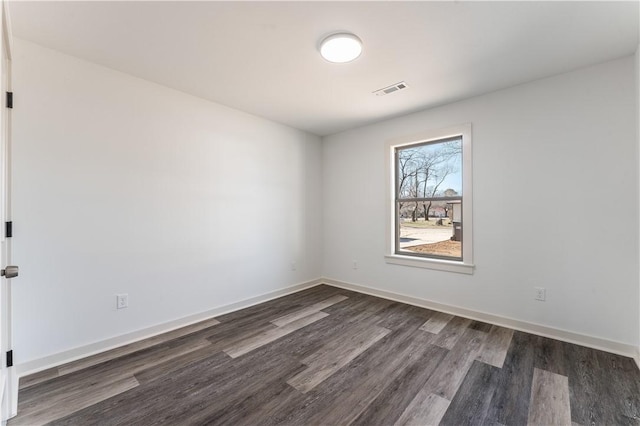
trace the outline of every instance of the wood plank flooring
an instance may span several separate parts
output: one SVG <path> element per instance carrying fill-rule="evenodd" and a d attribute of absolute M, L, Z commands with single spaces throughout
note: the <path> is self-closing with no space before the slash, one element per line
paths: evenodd
<path fill-rule="evenodd" d="M 321 284 L 316 287 L 21 378 L 18 414 L 8 425 L 152 425 L 156 424 L 187 425 L 213 424 L 254 425 L 499 425 L 597 425 L 630 424 L 640 425 L 640 372 L 629 358 Z"/>

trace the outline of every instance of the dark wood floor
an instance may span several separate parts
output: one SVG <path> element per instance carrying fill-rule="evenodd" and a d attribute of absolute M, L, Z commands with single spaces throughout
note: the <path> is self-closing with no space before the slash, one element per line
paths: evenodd
<path fill-rule="evenodd" d="M 59 424 L 79 425 L 222 424 L 236 425 L 281 424 L 299 425 L 340 424 L 374 425 L 557 424 L 640 424 L 640 373 L 632 360 L 625 357 L 357 293 L 322 285 L 172 332 L 21 379 L 18 414 L 8 425 Z"/>

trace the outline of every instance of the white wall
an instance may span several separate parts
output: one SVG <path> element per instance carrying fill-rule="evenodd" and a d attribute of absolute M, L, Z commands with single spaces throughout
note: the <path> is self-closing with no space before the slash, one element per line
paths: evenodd
<path fill-rule="evenodd" d="M 321 143 L 318 137 L 52 51 L 21 40 L 16 40 L 14 56 L 14 234 L 14 262 L 21 267 L 21 278 L 14 280 L 14 351 L 18 364 L 235 302 L 320 277 L 322 256 L 321 177 Z M 129 309 L 115 311 L 115 293 L 129 293 Z M 297 271 L 291 271 L 291 261 L 297 262 Z"/>
<path fill-rule="evenodd" d="M 329 278 L 537 324 L 637 346 L 639 332 L 638 171 L 638 144 L 636 134 L 636 98 L 633 56 L 375 124 L 323 139 L 325 252 L 323 272 Z M 386 140 L 467 122 L 473 124 L 474 254 L 475 272 L 473 276 L 385 264 L 385 180 L 384 148 Z M 534 286 L 547 287 L 547 302 L 534 301 Z M 352 269 L 352 260 L 358 260 L 359 269 Z"/>

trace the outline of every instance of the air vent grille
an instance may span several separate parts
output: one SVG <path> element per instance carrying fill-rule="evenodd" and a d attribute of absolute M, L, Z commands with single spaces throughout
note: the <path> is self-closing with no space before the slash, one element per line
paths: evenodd
<path fill-rule="evenodd" d="M 371 92 L 377 96 L 382 96 L 404 89 L 405 89 L 409 86 L 403 81 L 398 83 L 397 83 L 390 86 L 379 89 L 373 92 Z"/>

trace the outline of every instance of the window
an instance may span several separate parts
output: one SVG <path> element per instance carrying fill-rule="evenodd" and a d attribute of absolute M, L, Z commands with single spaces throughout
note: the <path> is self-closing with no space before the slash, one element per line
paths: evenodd
<path fill-rule="evenodd" d="M 388 262 L 459 272 L 473 273 L 471 230 L 471 125 L 466 125 L 406 138 L 390 142 L 388 146 L 390 195 L 389 244 Z"/>

